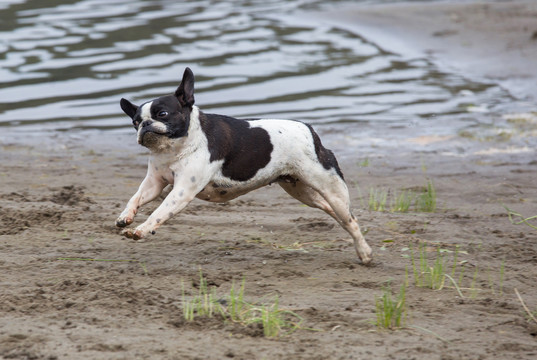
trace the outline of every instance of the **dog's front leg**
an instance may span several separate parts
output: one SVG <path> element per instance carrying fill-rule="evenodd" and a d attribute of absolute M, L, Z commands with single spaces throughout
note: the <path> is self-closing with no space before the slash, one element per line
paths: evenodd
<path fill-rule="evenodd" d="M 138 190 L 129 201 L 126 207 L 117 219 L 115 223 L 117 227 L 124 227 L 132 223 L 139 207 L 153 200 L 160 195 L 162 191 L 167 184 L 163 181 L 161 177 L 156 176 L 151 167 L 146 176 L 142 182 Z"/>
<path fill-rule="evenodd" d="M 185 175 L 183 179 L 176 179 L 172 190 L 160 205 L 149 217 L 145 222 L 137 227 L 134 231 L 129 229 L 123 233 L 126 237 L 138 240 L 150 233 L 154 234 L 157 228 L 161 226 L 166 221 L 178 213 L 188 205 L 203 188 L 204 186 L 199 184 L 205 184 L 208 182 L 203 180 L 198 182 L 195 176 Z M 177 170 L 175 174 L 179 173 Z"/>

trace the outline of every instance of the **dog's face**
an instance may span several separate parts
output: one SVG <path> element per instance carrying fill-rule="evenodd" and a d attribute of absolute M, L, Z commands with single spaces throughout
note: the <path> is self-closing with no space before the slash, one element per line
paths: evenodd
<path fill-rule="evenodd" d="M 187 67 L 183 76 L 183 80 L 173 95 L 163 96 L 138 106 L 125 99 L 121 99 L 120 104 L 122 109 L 132 120 L 134 127 L 137 131 L 138 143 L 146 147 L 155 152 L 161 152 L 168 149 L 172 149 L 178 140 L 188 135 L 188 131 L 190 123 L 190 115 L 194 101 L 194 77 L 192 71 Z"/>

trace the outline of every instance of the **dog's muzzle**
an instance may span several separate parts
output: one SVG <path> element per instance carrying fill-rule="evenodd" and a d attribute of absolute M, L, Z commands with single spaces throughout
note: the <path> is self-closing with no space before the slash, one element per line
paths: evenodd
<path fill-rule="evenodd" d="M 139 124 L 138 131 L 138 143 L 145 146 L 154 141 L 161 135 L 166 135 L 168 131 L 167 127 L 163 123 L 152 120 L 144 120 Z"/>

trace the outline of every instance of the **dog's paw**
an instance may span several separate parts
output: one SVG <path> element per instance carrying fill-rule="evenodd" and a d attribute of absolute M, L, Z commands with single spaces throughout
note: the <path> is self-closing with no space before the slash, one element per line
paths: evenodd
<path fill-rule="evenodd" d="M 369 256 L 361 258 L 362 264 L 368 266 L 372 264 L 372 256 Z"/>
<path fill-rule="evenodd" d="M 356 251 L 358 256 L 364 265 L 367 265 L 371 263 L 372 259 L 372 250 L 368 244 L 364 242 L 362 243 L 355 243 Z"/>
<path fill-rule="evenodd" d="M 138 229 L 135 230 L 131 229 L 127 229 L 122 232 L 123 236 L 127 237 L 127 238 L 135 240 L 139 240 L 143 238 L 144 237 L 142 231 Z"/>
<path fill-rule="evenodd" d="M 115 222 L 116 227 L 118 227 L 122 228 L 132 224 L 133 220 L 133 218 L 125 217 L 119 217 Z"/>

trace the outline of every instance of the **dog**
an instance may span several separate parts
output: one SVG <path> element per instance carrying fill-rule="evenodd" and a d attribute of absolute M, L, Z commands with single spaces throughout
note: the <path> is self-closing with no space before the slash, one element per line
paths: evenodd
<path fill-rule="evenodd" d="M 115 222 L 116 226 L 122 228 L 131 224 L 139 208 L 157 198 L 169 183 L 174 186 L 164 200 L 145 222 L 134 229 L 125 229 L 122 234 L 136 241 L 154 233 L 163 224 L 184 208 L 195 198 L 213 202 L 225 202 L 251 191 L 276 182 L 290 195 L 308 206 L 321 209 L 333 218 L 352 236 L 356 253 L 364 264 L 370 263 L 372 251 L 362 235 L 355 216 L 351 213 L 348 189 L 334 153 L 323 146 L 319 137 L 310 125 L 295 120 L 263 119 L 241 119 L 220 115 L 204 113 L 194 103 L 194 73 L 187 67 L 184 72 L 182 80 L 174 94 L 163 96 L 138 106 L 123 98 L 120 102 L 121 109 L 130 117 L 137 132 L 137 142 L 151 151 L 147 173 L 139 188 Z"/>

